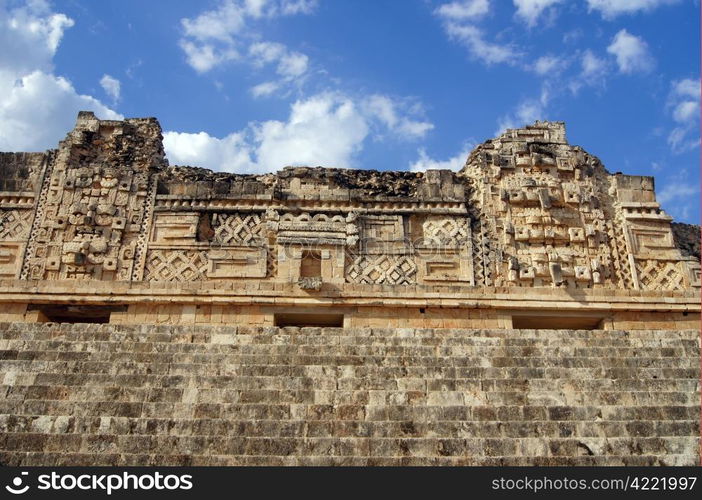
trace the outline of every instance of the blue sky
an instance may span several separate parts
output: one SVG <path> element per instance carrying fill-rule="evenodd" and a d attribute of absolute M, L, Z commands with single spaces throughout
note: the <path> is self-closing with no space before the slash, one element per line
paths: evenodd
<path fill-rule="evenodd" d="M 102 118 L 156 116 L 161 121 L 170 164 L 187 164 L 242 173 L 273 171 L 295 164 L 384 169 L 460 168 L 472 147 L 506 129 L 542 119 L 566 121 L 569 141 L 600 157 L 610 171 L 655 176 L 658 196 L 665 209 L 679 221 L 700 222 L 699 135 L 699 1 L 691 0 L 213 0 L 198 2 L 163 0 L 80 1 L 0 0 L 0 150 L 42 150 L 54 146 L 73 125 L 78 109 L 92 109 Z"/>

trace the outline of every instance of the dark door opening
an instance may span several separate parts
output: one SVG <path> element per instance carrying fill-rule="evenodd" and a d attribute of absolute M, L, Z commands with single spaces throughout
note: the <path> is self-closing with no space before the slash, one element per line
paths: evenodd
<path fill-rule="evenodd" d="M 600 329 L 604 318 L 595 316 L 552 316 L 531 315 L 527 316 L 512 316 L 513 329 L 542 329 L 565 330 L 589 330 Z"/>
<path fill-rule="evenodd" d="M 37 310 L 41 312 L 40 321 L 44 322 L 65 323 L 109 323 L 110 319 L 110 314 L 114 311 L 126 311 L 127 306 L 97 306 L 75 305 L 30 305 L 27 310 Z"/>
<path fill-rule="evenodd" d="M 278 327 L 339 327 L 343 327 L 343 322 L 344 318 L 343 314 L 305 313 L 280 313 L 274 315 L 274 324 Z"/>

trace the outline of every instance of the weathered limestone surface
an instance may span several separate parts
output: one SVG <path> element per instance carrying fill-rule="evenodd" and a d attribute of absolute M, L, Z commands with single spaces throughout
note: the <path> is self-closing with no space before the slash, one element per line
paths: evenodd
<path fill-rule="evenodd" d="M 0 462 L 9 465 L 435 465 L 699 465 L 699 348 L 697 331 L 589 331 L 269 328 L 193 326 L 12 324 L 0 325 L 0 380 L 4 396 L 0 401 Z"/>
<path fill-rule="evenodd" d="M 679 248 L 683 256 L 690 256 L 699 260 L 701 255 L 700 250 L 701 237 L 700 236 L 700 226 L 682 223 L 677 223 L 673 222 L 672 225 L 673 234 L 676 246 Z"/>
<path fill-rule="evenodd" d="M 656 201 L 653 178 L 609 173 L 596 157 L 566 141 L 563 122 L 543 122 L 507 132 L 476 147 L 460 171 L 388 172 L 298 167 L 262 175 L 237 175 L 166 164 L 159 123 L 154 118 L 102 121 L 85 111 L 56 151 L 0 154 L 0 463 L 18 465 L 167 464 L 568 464 L 645 465 L 698 464 L 700 279 L 699 227 L 673 223 Z"/>
<path fill-rule="evenodd" d="M 0 162 L 4 192 L 0 193 L 0 276 L 25 280 L 84 280 L 146 282 L 238 281 L 249 278 L 274 283 L 313 283 L 304 290 L 324 291 L 324 283 L 342 288 L 348 284 L 412 287 L 427 291 L 439 284 L 463 287 L 556 287 L 586 289 L 680 291 L 700 288 L 700 266 L 690 229 L 679 225 L 675 239 L 670 219 L 655 200 L 652 178 L 609 174 L 597 158 L 566 141 L 563 122 L 542 122 L 506 133 L 475 148 L 461 172 L 435 171 L 420 173 L 289 167 L 275 174 L 247 175 L 216 173 L 193 167 L 167 167 L 158 123 L 154 118 L 102 122 L 89 113 L 80 113 L 77 124 L 55 151 L 44 153 L 1 153 Z M 300 275 L 306 259 L 322 261 L 314 267 L 316 276 Z"/>

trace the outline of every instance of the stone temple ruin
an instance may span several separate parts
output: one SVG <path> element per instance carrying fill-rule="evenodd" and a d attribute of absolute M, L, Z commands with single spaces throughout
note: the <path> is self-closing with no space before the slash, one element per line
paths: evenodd
<path fill-rule="evenodd" d="M 567 142 L 563 122 L 538 122 L 478 145 L 460 171 L 436 170 L 423 173 L 287 167 L 275 174 L 237 175 L 166 164 L 159 123 L 153 118 L 103 121 L 81 111 L 75 128 L 56 149 L 40 153 L 0 153 L 0 460 L 5 465 L 463 465 L 699 465 L 700 378 L 700 228 L 674 223 L 656 202 L 653 178 L 609 173 L 596 157 Z"/>

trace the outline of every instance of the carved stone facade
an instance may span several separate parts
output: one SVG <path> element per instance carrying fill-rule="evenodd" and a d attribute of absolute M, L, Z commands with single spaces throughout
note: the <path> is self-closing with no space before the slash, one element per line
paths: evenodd
<path fill-rule="evenodd" d="M 192 167 L 169 167 L 164 157 L 160 127 L 155 119 L 100 121 L 90 113 L 80 113 L 76 127 L 56 149 L 42 154 L 1 153 L 0 163 L 9 191 L 0 193 L 0 277 L 33 282 L 128 282 L 130 289 L 148 290 L 160 283 L 185 296 L 178 299 L 184 309 L 201 300 L 189 293 L 194 283 L 247 296 L 252 305 L 267 307 L 269 322 L 277 309 L 270 304 L 293 304 L 303 299 L 327 307 L 355 307 L 359 318 L 385 299 L 405 294 L 423 310 L 431 306 L 460 315 L 470 306 L 499 321 L 516 313 L 497 311 L 497 295 L 528 288 L 534 296 L 586 294 L 568 303 L 574 309 L 599 297 L 634 291 L 659 293 L 660 298 L 680 292 L 679 311 L 696 310 L 690 299 L 700 287 L 700 261 L 687 250 L 682 254 L 671 229 L 671 220 L 655 200 L 653 178 L 608 173 L 597 158 L 566 141 L 563 122 L 543 122 L 507 132 L 476 147 L 460 171 L 390 172 L 288 167 L 275 174 L 251 175 L 216 173 Z M 480 290 L 487 303 L 475 304 L 466 298 Z M 112 295 L 109 303 L 129 304 Z M 650 311 L 663 305 L 641 307 Z"/>
<path fill-rule="evenodd" d="M 496 263 L 496 286 L 564 286 L 570 288 L 608 288 L 660 290 L 680 290 L 696 286 L 697 261 L 683 258 L 673 240 L 669 217 L 655 200 L 652 178 L 609 174 L 597 158 L 566 142 L 564 123 L 537 123 L 524 129 L 511 130 L 494 140 L 486 142 L 472 152 L 461 174 L 469 179 L 472 205 L 483 227 L 489 227 L 491 241 L 501 256 Z"/>

